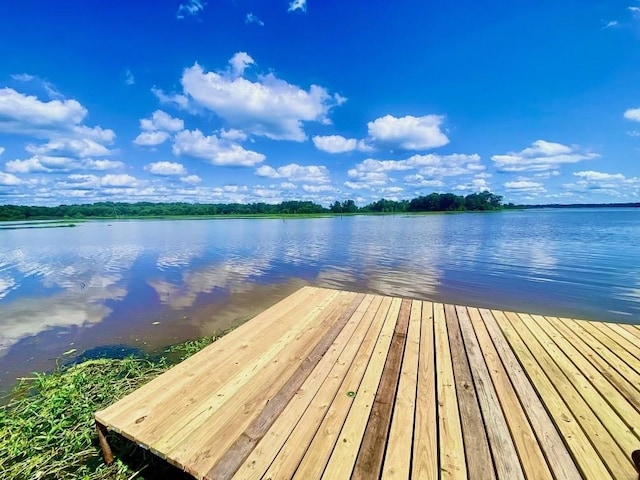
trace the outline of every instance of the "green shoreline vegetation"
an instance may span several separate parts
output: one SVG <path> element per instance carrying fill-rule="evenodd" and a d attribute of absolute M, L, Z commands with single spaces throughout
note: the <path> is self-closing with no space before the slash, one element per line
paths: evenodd
<path fill-rule="evenodd" d="M 354 200 L 336 201 L 328 208 L 310 201 L 285 201 L 278 204 L 255 203 L 247 204 L 234 203 L 228 204 L 205 204 L 180 202 L 164 203 L 142 202 L 135 203 L 113 202 L 101 202 L 90 204 L 60 205 L 55 207 L 38 206 L 0 205 L 0 220 L 5 221 L 40 220 L 52 219 L 127 218 L 210 217 L 214 218 L 231 216 L 236 217 L 273 216 L 277 217 L 293 215 L 333 215 L 375 213 L 450 212 L 459 211 L 489 211 L 515 207 L 515 205 L 502 205 L 502 196 L 486 191 L 463 196 L 447 193 L 442 194 L 436 193 L 400 201 L 381 199 L 363 207 L 358 207 Z"/>
<path fill-rule="evenodd" d="M 94 359 L 58 368 L 54 372 L 34 375 L 20 380 L 7 404 L 0 407 L 0 478 L 15 479 L 54 479 L 111 480 L 171 478 L 192 478 L 147 451 L 111 433 L 109 439 L 117 460 L 110 467 L 104 463 L 98 442 L 93 416 L 94 412 L 106 407 L 154 378 L 174 365 L 223 336 L 228 331 L 216 336 L 187 342 L 167 348 L 158 356 L 136 357 L 132 356 L 122 359 Z"/>

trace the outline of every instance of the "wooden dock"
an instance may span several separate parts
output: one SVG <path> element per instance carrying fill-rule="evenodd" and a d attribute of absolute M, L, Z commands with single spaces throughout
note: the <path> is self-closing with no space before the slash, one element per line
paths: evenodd
<path fill-rule="evenodd" d="M 95 415 L 100 431 L 113 430 L 199 478 L 216 479 L 458 479 L 638 479 L 630 454 L 640 447 L 640 327 L 559 318 L 305 287 L 136 391 Z"/>

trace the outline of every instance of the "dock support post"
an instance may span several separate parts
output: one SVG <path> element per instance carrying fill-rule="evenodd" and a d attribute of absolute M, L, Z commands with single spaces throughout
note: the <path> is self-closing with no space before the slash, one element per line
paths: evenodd
<path fill-rule="evenodd" d="M 108 431 L 107 428 L 96 420 L 95 424 L 101 449 L 102 451 L 105 462 L 107 465 L 111 465 L 114 460 L 113 454 L 110 446 L 107 440 L 107 435 Z"/>
<path fill-rule="evenodd" d="M 639 480 L 640 478 L 640 449 L 633 452 L 632 453 L 631 458 L 637 471 L 639 475 Z"/>

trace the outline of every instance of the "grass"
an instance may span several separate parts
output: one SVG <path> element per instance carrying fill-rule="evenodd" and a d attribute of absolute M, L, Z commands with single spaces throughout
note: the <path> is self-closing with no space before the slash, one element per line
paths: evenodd
<path fill-rule="evenodd" d="M 168 348 L 159 357 L 91 360 L 60 368 L 51 373 L 39 374 L 20 380 L 9 403 L 0 408 L 0 478 L 13 479 L 79 479 L 83 480 L 191 478 L 153 455 L 116 435 L 110 435 L 109 440 L 117 460 L 110 467 L 104 464 L 96 435 L 93 416 L 94 412 L 107 406 L 126 395 L 165 371 L 178 361 L 188 357 L 219 338 L 215 336 L 188 342 Z"/>

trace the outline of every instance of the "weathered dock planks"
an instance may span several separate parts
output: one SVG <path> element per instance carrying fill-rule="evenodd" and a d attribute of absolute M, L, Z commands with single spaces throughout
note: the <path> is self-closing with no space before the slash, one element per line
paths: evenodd
<path fill-rule="evenodd" d="M 630 454 L 640 447 L 640 332 L 636 326 L 608 324 L 305 287 L 146 385 L 95 415 L 102 441 L 107 428 L 139 444 L 198 478 L 215 479 L 487 479 L 637 479 Z"/>

